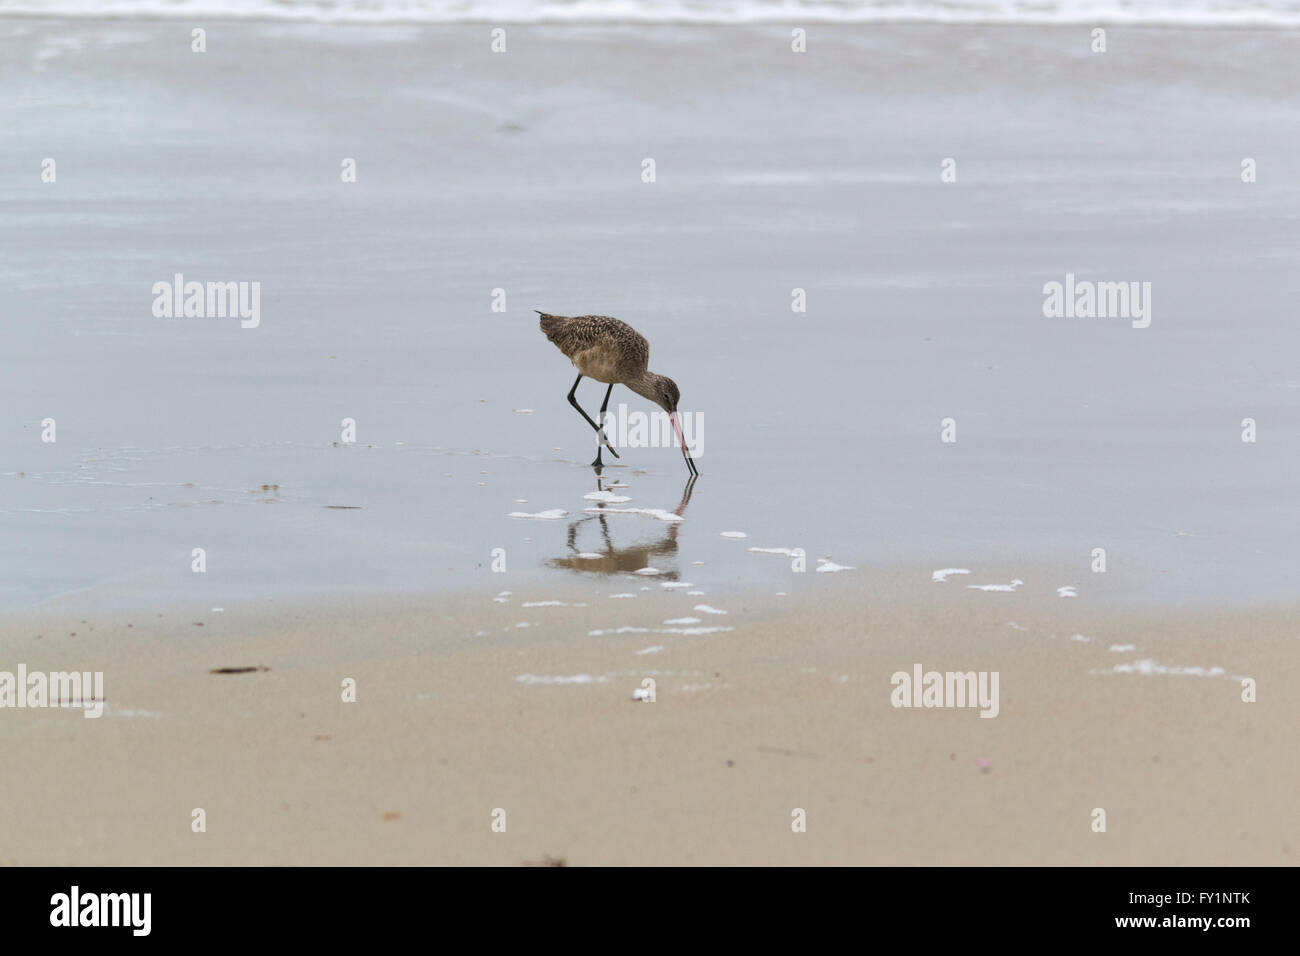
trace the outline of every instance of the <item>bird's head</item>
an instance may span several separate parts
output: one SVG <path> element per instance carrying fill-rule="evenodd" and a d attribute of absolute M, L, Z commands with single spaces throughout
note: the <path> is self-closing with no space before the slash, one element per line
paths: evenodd
<path fill-rule="evenodd" d="M 674 381 L 666 376 L 656 375 L 654 381 L 651 394 L 647 396 L 668 412 L 673 413 L 677 411 L 680 395 L 678 387 Z"/>
<path fill-rule="evenodd" d="M 644 377 L 629 385 L 634 391 L 657 404 L 667 412 L 678 442 L 692 475 L 696 476 L 698 472 L 692 460 L 678 412 L 680 393 L 678 387 L 674 381 L 666 376 L 651 373 L 647 373 Z"/>

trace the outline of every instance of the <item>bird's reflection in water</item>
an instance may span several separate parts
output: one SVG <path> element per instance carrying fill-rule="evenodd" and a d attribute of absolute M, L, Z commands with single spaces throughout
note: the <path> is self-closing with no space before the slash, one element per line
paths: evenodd
<path fill-rule="evenodd" d="M 570 523 L 567 530 L 566 555 L 546 561 L 547 566 L 576 572 L 608 575 L 635 572 L 647 567 L 654 567 L 661 571 L 655 578 L 661 580 L 676 580 L 680 577 L 676 566 L 677 536 L 681 521 L 666 522 L 664 533 L 655 540 L 617 547 L 611 534 L 610 517 L 598 511 Z M 578 540 L 585 524 L 599 531 L 602 547 L 580 547 Z M 696 476 L 692 475 L 686 482 L 680 504 L 671 512 L 682 518 L 690 500 Z M 619 529 L 626 536 L 631 536 L 633 523 L 644 529 L 644 524 L 635 521 L 635 516 L 615 515 L 612 524 L 625 526 Z M 597 491 L 604 491 L 603 478 L 597 476 Z M 603 510 L 605 505 L 597 501 L 597 508 Z"/>

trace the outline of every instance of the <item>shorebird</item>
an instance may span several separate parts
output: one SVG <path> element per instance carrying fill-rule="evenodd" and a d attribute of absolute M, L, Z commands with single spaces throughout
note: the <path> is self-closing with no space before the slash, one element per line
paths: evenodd
<path fill-rule="evenodd" d="M 621 384 L 662 407 L 668 414 L 692 476 L 699 474 L 689 453 L 678 416 L 679 390 L 673 379 L 648 371 L 649 344 L 646 339 L 625 323 L 612 317 L 592 315 L 569 317 L 552 315 L 535 310 L 539 313 L 541 330 L 572 362 L 579 374 L 567 396 L 569 402 L 596 432 L 598 441 L 597 455 L 591 466 L 599 470 L 602 466 L 602 450 L 607 447 L 616 458 L 621 457 L 609 442 L 601 425 L 589 417 L 576 400 L 576 389 L 584 376 L 609 385 L 599 413 L 603 422 L 614 384 Z"/>

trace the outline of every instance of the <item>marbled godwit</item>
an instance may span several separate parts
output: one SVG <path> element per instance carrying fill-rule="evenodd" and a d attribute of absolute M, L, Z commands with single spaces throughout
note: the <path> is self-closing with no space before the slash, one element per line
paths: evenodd
<path fill-rule="evenodd" d="M 625 323 L 612 317 L 591 315 L 573 317 L 555 316 L 538 311 L 541 330 L 571 361 L 580 373 L 568 395 L 568 401 L 597 432 L 598 450 L 592 467 L 602 468 L 602 450 L 607 447 L 616 457 L 620 457 L 606 437 L 602 427 L 592 420 L 576 401 L 576 389 L 582 378 L 586 376 L 609 385 L 599 413 L 603 421 L 614 384 L 622 384 L 662 407 L 668 414 L 691 474 L 699 474 L 687 448 L 677 411 L 680 390 L 671 378 L 648 371 L 649 346 L 647 340 Z"/>

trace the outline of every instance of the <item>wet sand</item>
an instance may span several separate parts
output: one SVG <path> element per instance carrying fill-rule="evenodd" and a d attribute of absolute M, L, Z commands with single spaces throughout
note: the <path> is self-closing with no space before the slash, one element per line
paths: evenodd
<path fill-rule="evenodd" d="M 910 573 L 872 577 L 793 605 L 769 595 L 695 597 L 649 585 L 516 592 L 497 603 L 490 592 L 437 602 L 389 602 L 177 616 L 8 620 L 0 634 L 10 658 L 48 669 L 72 665 L 104 669 L 108 712 L 96 721 L 72 711 L 12 711 L 0 719 L 0 744 L 22 767 L 0 778 L 0 861 L 16 864 L 521 864 L 556 859 L 582 864 L 1293 864 L 1299 844 L 1294 810 L 1299 638 L 1295 608 L 1196 614 L 1097 611 L 1080 601 L 976 590 Z M 999 671 L 1000 711 L 992 720 L 970 709 L 893 708 L 891 675 L 917 663 L 928 669 Z M 693 616 L 726 632 L 590 634 Z M 1116 672 L 1141 660 L 1172 668 L 1223 668 L 1225 677 Z M 1239 676 L 1258 677 L 1258 702 L 1242 703 Z M 657 681 L 653 703 L 632 700 L 647 676 Z M 190 832 L 195 807 L 206 810 L 207 832 Z M 216 675 L 214 667 L 269 667 L 269 671 Z M 806 810 L 807 832 L 791 832 L 792 811 Z M 356 702 L 341 702 L 343 679 L 356 679 Z M 1095 807 L 1106 811 L 1106 833 L 1091 831 Z M 491 830 L 495 810 L 505 810 L 506 832 Z M 703 601 L 726 615 L 691 611 Z M 554 600 L 587 606 L 522 606 Z"/>

